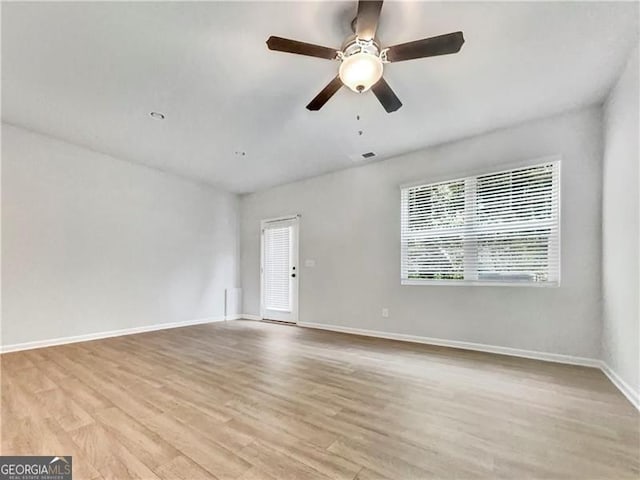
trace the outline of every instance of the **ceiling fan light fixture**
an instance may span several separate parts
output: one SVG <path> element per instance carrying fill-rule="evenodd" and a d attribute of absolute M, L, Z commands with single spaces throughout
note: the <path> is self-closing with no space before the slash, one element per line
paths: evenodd
<path fill-rule="evenodd" d="M 383 73 L 383 62 L 379 56 L 361 50 L 360 52 L 344 57 L 339 69 L 339 76 L 342 83 L 353 91 L 359 93 L 366 92 L 379 81 Z"/>
<path fill-rule="evenodd" d="M 459 52 L 464 42 L 463 32 L 459 31 L 381 48 L 379 41 L 376 36 L 383 0 L 358 0 L 357 15 L 351 25 L 354 33 L 346 38 L 340 50 L 276 36 L 270 36 L 267 41 L 267 47 L 272 50 L 331 60 L 337 60 L 341 62 L 338 73 L 311 101 L 306 107 L 308 111 L 319 111 L 343 85 L 355 92 L 360 93 L 371 90 L 388 114 L 402 108 L 402 103 L 393 90 L 382 76 L 385 63 L 393 63 L 422 58 L 453 54 Z"/>

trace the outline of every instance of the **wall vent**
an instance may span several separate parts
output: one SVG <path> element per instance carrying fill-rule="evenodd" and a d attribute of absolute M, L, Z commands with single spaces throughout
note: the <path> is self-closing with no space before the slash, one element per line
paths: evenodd
<path fill-rule="evenodd" d="M 365 152 L 367 153 L 363 153 L 362 156 L 363 158 L 368 159 L 373 157 L 377 155 L 373 152 Z"/>

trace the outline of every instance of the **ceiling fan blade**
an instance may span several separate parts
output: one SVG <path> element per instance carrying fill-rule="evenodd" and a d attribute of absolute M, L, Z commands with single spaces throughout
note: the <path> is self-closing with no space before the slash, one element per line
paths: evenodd
<path fill-rule="evenodd" d="M 330 48 L 307 43 L 275 36 L 270 36 L 266 43 L 270 50 L 278 51 L 309 56 L 332 60 L 337 57 L 337 50 Z"/>
<path fill-rule="evenodd" d="M 360 0 L 358 4 L 358 8 L 356 20 L 356 35 L 359 39 L 366 40 L 371 40 L 375 37 L 383 1 Z"/>
<path fill-rule="evenodd" d="M 343 84 L 338 75 L 305 107 L 311 111 L 316 111 L 320 110 L 329 99 L 341 88 Z"/>
<path fill-rule="evenodd" d="M 371 89 L 384 108 L 389 114 L 399 109 L 402 105 L 402 103 L 388 84 L 382 77 Z"/>
<path fill-rule="evenodd" d="M 389 47 L 387 51 L 387 59 L 391 62 L 395 62 L 421 58 L 457 53 L 461 48 L 464 42 L 463 33 L 461 31 L 452 33 L 414 41 Z"/>

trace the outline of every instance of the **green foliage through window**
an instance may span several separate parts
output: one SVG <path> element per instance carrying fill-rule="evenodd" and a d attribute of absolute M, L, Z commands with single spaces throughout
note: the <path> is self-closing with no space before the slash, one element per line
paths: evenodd
<path fill-rule="evenodd" d="M 534 283 L 557 282 L 559 278 L 559 162 L 549 162 L 544 164 L 444 182 L 402 188 L 402 279 L 407 280 L 467 280 L 485 282 L 515 282 Z"/>

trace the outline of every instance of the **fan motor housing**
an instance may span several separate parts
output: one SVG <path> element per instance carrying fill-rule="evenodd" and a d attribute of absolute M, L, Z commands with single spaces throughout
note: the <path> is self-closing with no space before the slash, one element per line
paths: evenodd
<path fill-rule="evenodd" d="M 341 50 L 344 57 L 345 57 L 361 52 L 365 52 L 379 57 L 381 50 L 377 41 L 377 39 L 375 39 L 368 41 L 358 39 L 355 35 L 353 35 L 348 37 L 342 45 Z"/>

